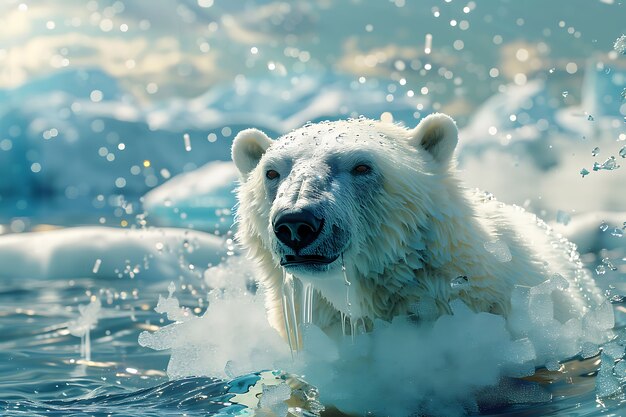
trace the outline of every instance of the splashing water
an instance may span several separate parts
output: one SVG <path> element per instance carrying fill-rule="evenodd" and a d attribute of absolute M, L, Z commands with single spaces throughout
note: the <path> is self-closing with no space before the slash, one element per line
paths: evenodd
<path fill-rule="evenodd" d="M 608 257 L 604 257 L 602 260 L 602 264 L 603 264 L 612 271 L 617 271 L 618 269 L 611 261 Z"/>
<path fill-rule="evenodd" d="M 191 320 L 194 316 L 188 308 L 181 307 L 178 300 L 174 295 L 176 288 L 176 286 L 173 281 L 168 286 L 168 297 L 166 298 L 160 295 L 158 300 L 157 305 L 154 309 L 157 313 L 166 314 L 168 320 L 179 322 L 183 322 Z"/>
<path fill-rule="evenodd" d="M 613 47 L 615 51 L 621 54 L 626 54 L 626 35 L 622 34 L 621 36 L 617 38 L 614 42 Z"/>
<path fill-rule="evenodd" d="M 78 319 L 68 324 L 68 331 L 74 336 L 81 338 L 81 345 L 80 350 L 81 358 L 83 358 L 87 361 L 91 361 L 91 354 L 90 331 L 97 324 L 101 309 L 101 301 L 97 298 L 93 298 L 89 305 L 79 305 L 78 308 L 80 315 Z"/>
<path fill-rule="evenodd" d="M 594 171 L 603 170 L 614 170 L 620 168 L 620 167 L 619 163 L 618 165 L 614 156 L 611 156 L 601 164 L 597 162 L 594 162 L 593 169 Z"/>

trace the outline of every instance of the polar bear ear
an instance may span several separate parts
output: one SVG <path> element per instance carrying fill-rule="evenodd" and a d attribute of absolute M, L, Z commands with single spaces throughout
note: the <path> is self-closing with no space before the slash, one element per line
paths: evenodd
<path fill-rule="evenodd" d="M 450 116 L 440 113 L 435 113 L 427 116 L 419 123 L 413 131 L 409 143 L 414 146 L 425 150 L 430 153 L 437 162 L 446 163 L 451 159 L 458 142 L 458 130 L 454 121 Z"/>
<path fill-rule="evenodd" d="M 233 142 L 231 153 L 232 159 L 242 175 L 245 175 L 254 169 L 267 149 L 271 146 L 272 140 L 266 134 L 257 129 L 250 128 L 242 131 L 238 133 Z"/>

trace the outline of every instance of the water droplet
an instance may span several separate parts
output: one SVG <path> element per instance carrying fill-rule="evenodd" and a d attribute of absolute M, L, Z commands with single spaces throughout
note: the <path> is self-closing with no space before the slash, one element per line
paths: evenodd
<path fill-rule="evenodd" d="M 606 269 L 604 265 L 598 265 L 595 269 L 596 274 L 599 275 L 604 275 L 606 273 Z"/>
<path fill-rule="evenodd" d="M 586 168 L 582 168 L 584 169 L 581 169 L 579 173 L 580 173 L 583 178 L 590 173 Z"/>
<path fill-rule="evenodd" d="M 626 296 L 622 295 L 614 295 L 610 297 L 609 300 L 612 304 L 625 303 L 626 301 Z"/>
<path fill-rule="evenodd" d="M 587 116 L 587 120 L 589 121 L 593 121 L 595 120 L 593 116 L 590 114 Z"/>
<path fill-rule="evenodd" d="M 97 274 L 101 265 L 101 259 L 97 258 L 92 269 L 92 272 L 95 274 Z"/>
<path fill-rule="evenodd" d="M 463 275 L 464 276 L 458 276 L 451 281 L 450 284 L 451 288 L 455 289 L 459 289 L 464 287 L 468 285 L 469 281 L 468 277 Z"/>
<path fill-rule="evenodd" d="M 595 147 L 594 149 L 593 147 L 592 153 L 591 151 L 592 156 L 597 156 L 599 154 L 600 150 L 600 148 L 599 147 Z"/>
<path fill-rule="evenodd" d="M 618 268 L 612 264 L 612 263 L 608 257 L 606 257 L 602 259 L 602 264 L 603 264 L 612 271 L 616 271 Z"/>
<path fill-rule="evenodd" d="M 623 157 L 621 158 L 626 158 L 626 146 L 623 146 L 620 150 L 619 152 L 619 156 Z"/>
<path fill-rule="evenodd" d="M 600 225 L 599 227 L 602 232 L 606 232 L 604 231 L 608 230 L 608 226 L 609 227 L 607 223 L 603 221 Z"/>
<path fill-rule="evenodd" d="M 622 34 L 621 36 L 616 39 L 613 45 L 614 50 L 619 53 L 622 54 L 626 54 L 626 35 Z"/>
<path fill-rule="evenodd" d="M 594 162 L 593 169 L 594 171 L 605 170 L 614 170 L 620 168 L 620 166 L 617 162 L 614 156 L 611 156 L 601 164 L 597 162 Z"/>
<path fill-rule="evenodd" d="M 549 71 L 550 74 L 554 73 L 556 70 L 556 68 L 552 67 L 554 68 L 550 68 Z"/>

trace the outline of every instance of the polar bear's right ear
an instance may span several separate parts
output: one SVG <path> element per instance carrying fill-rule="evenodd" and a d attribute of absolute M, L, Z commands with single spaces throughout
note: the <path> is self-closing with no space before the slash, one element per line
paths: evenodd
<path fill-rule="evenodd" d="M 445 164 L 451 159 L 458 142 L 458 130 L 454 121 L 450 116 L 442 113 L 433 113 L 424 118 L 411 133 L 413 134 L 409 142 L 413 147 L 418 147 L 429 152 L 437 162 Z"/>
<path fill-rule="evenodd" d="M 272 140 L 266 134 L 257 129 L 250 128 L 242 131 L 238 133 L 233 142 L 231 154 L 233 160 L 236 166 L 242 175 L 245 175 L 254 169 L 267 149 L 271 146 Z"/>

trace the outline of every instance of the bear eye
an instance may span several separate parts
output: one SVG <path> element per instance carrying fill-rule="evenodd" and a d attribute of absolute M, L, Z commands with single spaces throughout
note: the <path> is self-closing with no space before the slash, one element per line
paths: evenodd
<path fill-rule="evenodd" d="M 275 179 L 279 177 L 279 173 L 277 171 L 269 169 L 266 173 L 266 178 L 270 179 L 271 180 Z"/>
<path fill-rule="evenodd" d="M 363 164 L 358 164 L 360 165 L 355 166 L 352 171 L 355 174 L 360 175 L 369 173 L 371 171 L 371 167 L 367 165 Z"/>

